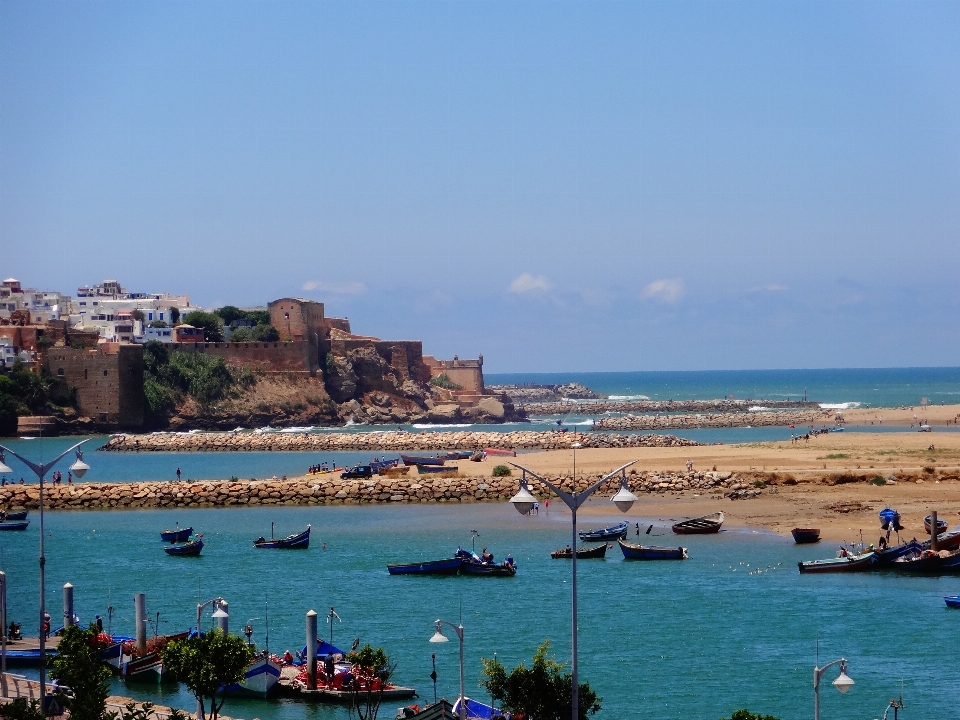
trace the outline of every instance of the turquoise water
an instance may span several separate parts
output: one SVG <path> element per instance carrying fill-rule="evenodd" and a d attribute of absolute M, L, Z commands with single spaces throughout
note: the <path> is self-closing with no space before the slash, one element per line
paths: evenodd
<path fill-rule="evenodd" d="M 56 616 L 63 582 L 75 583 L 77 612 L 85 622 L 114 605 L 113 632 L 132 635 L 133 593 L 145 591 L 151 624 L 159 611 L 161 633 L 186 629 L 193 621 L 196 601 L 222 595 L 230 602 L 231 626 L 235 631 L 252 617 L 256 640 L 263 641 L 264 602 L 269 602 L 271 650 L 299 649 L 304 643 L 304 613 L 312 607 L 323 617 L 332 604 L 344 621 L 334 628 L 334 643 L 349 645 L 354 637 L 382 646 L 398 662 L 396 681 L 417 687 L 421 697 L 432 700 L 430 653 L 437 653 L 438 693 L 451 699 L 457 692 L 457 646 L 428 644 L 436 617 L 456 622 L 462 603 L 468 692 L 478 696 L 480 658 L 496 656 L 510 666 L 529 658 L 546 637 L 561 659 L 569 656 L 569 562 L 550 560 L 549 551 L 569 541 L 569 515 L 554 508 L 533 517 L 521 517 L 506 503 L 499 504 L 47 513 L 47 604 Z M 641 717 L 714 720 L 744 706 L 791 720 L 811 717 L 811 676 L 819 631 L 821 661 L 847 656 L 856 687 L 845 697 L 825 683 L 822 694 L 823 718 L 877 718 L 903 682 L 909 717 L 957 718 L 960 688 L 952 676 L 960 658 L 956 636 L 960 612 L 946 609 L 940 596 L 960 592 L 958 578 L 907 578 L 884 574 L 800 576 L 796 561 L 833 554 L 831 545 L 799 548 L 790 541 L 763 532 L 729 531 L 716 536 L 683 538 L 692 558 L 685 562 L 625 563 L 615 548 L 606 560 L 579 562 L 581 675 L 604 697 L 600 720 Z M 472 528 L 499 558 L 512 553 L 520 568 L 515 579 L 389 577 L 385 564 L 447 556 L 459 545 L 469 546 Z M 37 604 L 37 531 L 34 523 L 27 532 L 0 536 L 0 562 L 8 575 L 10 616 L 29 629 Z M 347 710 L 287 702 L 229 701 L 224 712 L 235 717 L 286 720 L 303 717 L 346 720 Z M 170 558 L 163 553 L 156 532 L 176 522 L 204 531 L 208 544 L 201 558 Z M 313 524 L 315 534 L 308 552 L 255 551 L 249 543 L 273 522 L 281 534 Z M 193 700 L 182 690 L 156 694 L 117 683 L 116 691 L 191 709 Z M 657 525 L 650 541 L 673 546 L 680 538 L 665 533 L 670 518 L 648 518 Z M 598 527 L 619 518 L 616 512 L 580 522 Z M 393 718 L 394 706 L 386 705 L 380 717 Z M 605 499 L 589 505 L 607 511 Z"/>
<path fill-rule="evenodd" d="M 555 384 L 578 382 L 600 393 L 625 397 L 645 396 L 654 399 L 714 399 L 732 396 L 742 399 L 801 399 L 806 391 L 809 400 L 829 404 L 854 403 L 872 407 L 890 407 L 919 405 L 923 396 L 931 402 L 950 404 L 960 402 L 960 367 L 946 368 L 871 368 L 775 370 L 620 372 L 594 373 L 535 373 L 485 374 L 487 385 L 502 384 Z"/>

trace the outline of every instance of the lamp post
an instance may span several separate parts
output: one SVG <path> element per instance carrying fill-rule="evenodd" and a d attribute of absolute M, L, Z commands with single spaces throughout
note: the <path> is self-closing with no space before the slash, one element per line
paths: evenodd
<path fill-rule="evenodd" d="M 840 664 L 840 674 L 832 683 L 841 694 L 846 694 L 855 683 L 846 673 L 846 660 L 842 658 L 829 663 L 822 667 L 814 667 L 814 720 L 820 720 L 820 703 L 819 690 L 820 682 L 826 670 L 835 665 Z"/>
<path fill-rule="evenodd" d="M 465 720 L 466 716 L 466 711 L 464 701 L 464 630 L 462 624 L 458 625 L 437 618 L 435 625 L 435 634 L 430 638 L 429 642 L 434 643 L 448 642 L 449 640 L 443 633 L 443 625 L 447 625 L 453 629 L 457 635 L 459 642 L 459 716 L 460 720 Z"/>
<path fill-rule="evenodd" d="M 572 609 L 571 652 L 571 671 L 572 681 L 571 714 L 572 720 L 579 720 L 578 659 L 578 632 L 577 575 L 577 510 L 602 484 L 619 473 L 621 474 L 621 488 L 611 499 L 621 512 L 627 512 L 638 498 L 629 490 L 625 470 L 638 461 L 634 460 L 624 465 L 603 477 L 587 489 L 581 492 L 568 493 L 534 472 L 514 463 L 509 463 L 522 471 L 519 491 L 510 501 L 521 514 L 527 514 L 538 500 L 528 491 L 525 474 L 530 473 L 558 495 L 571 510 L 572 524 L 572 567 L 571 601 Z"/>
<path fill-rule="evenodd" d="M 215 609 L 211 616 L 217 620 L 218 627 L 226 634 L 228 627 L 228 620 L 229 616 L 225 609 L 227 605 L 226 601 L 221 597 L 217 597 L 210 600 L 197 604 L 196 617 L 196 628 L 198 636 L 201 632 L 200 624 L 202 612 L 205 607 L 212 605 Z M 204 718 L 204 708 L 201 700 L 198 696 L 196 708 L 196 718 Z"/>
<path fill-rule="evenodd" d="M 45 562 L 44 539 L 44 477 L 62 458 L 75 451 L 76 459 L 69 469 L 78 478 L 82 478 L 90 467 L 82 460 L 83 454 L 79 447 L 89 440 L 84 440 L 71 447 L 47 463 L 36 464 L 0 444 L 0 473 L 5 474 L 12 473 L 12 469 L 5 463 L 5 453 L 10 453 L 34 472 L 39 481 L 39 522 L 40 530 L 39 553 L 39 621 L 40 699 L 41 707 L 45 709 L 46 699 L 46 691 L 45 634 L 44 630 L 45 614 Z"/>

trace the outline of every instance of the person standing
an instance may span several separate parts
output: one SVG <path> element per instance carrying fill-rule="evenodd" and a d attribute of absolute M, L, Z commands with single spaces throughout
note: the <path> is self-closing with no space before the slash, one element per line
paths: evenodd
<path fill-rule="evenodd" d="M 178 467 L 176 471 L 177 481 L 180 481 L 181 479 L 181 469 Z"/>

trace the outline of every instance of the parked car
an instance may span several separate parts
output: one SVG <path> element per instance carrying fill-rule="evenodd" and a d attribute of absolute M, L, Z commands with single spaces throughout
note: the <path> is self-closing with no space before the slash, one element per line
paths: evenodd
<path fill-rule="evenodd" d="M 341 479 L 360 478 L 368 478 L 372 477 L 373 473 L 371 466 L 367 465 L 359 465 L 345 471 L 340 475 Z"/>

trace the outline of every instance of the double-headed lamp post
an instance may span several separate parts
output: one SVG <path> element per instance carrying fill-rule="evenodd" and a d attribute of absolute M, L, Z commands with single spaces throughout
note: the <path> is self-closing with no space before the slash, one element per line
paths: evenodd
<path fill-rule="evenodd" d="M 459 716 L 460 720 L 465 720 L 466 714 L 464 699 L 464 631 L 462 624 L 456 625 L 447 621 L 437 619 L 435 623 L 435 634 L 430 638 L 429 642 L 434 643 L 439 643 L 448 642 L 449 640 L 443 633 L 443 625 L 447 625 L 455 631 L 459 641 Z"/>
<path fill-rule="evenodd" d="M 572 588 L 571 674 L 572 680 L 571 719 L 579 720 L 578 673 L 578 641 L 577 570 L 577 510 L 601 485 L 619 473 L 621 477 L 621 485 L 619 491 L 610 499 L 621 512 L 627 512 L 638 498 L 629 490 L 625 469 L 638 462 L 634 460 L 624 465 L 603 477 L 597 482 L 582 492 L 569 493 L 554 485 L 543 477 L 528 469 L 514 463 L 509 463 L 522 471 L 519 491 L 510 501 L 520 514 L 528 514 L 538 500 L 527 488 L 526 473 L 532 475 L 558 495 L 571 510 L 572 522 Z"/>
<path fill-rule="evenodd" d="M 0 444 L 0 474 L 12 474 L 12 470 L 5 462 L 5 453 L 10 453 L 34 472 L 39 481 L 39 522 L 40 532 L 39 555 L 39 634 L 40 686 L 40 697 L 41 707 L 45 707 L 46 688 L 45 638 L 44 625 L 46 612 L 45 607 L 45 563 L 44 540 L 44 477 L 61 459 L 75 451 L 76 459 L 69 469 L 77 478 L 82 478 L 90 467 L 82 459 L 83 454 L 78 448 L 89 440 L 84 440 L 71 447 L 47 463 L 36 464 Z"/>
<path fill-rule="evenodd" d="M 820 720 L 820 703 L 819 690 L 820 682 L 826 670 L 835 665 L 840 664 L 840 674 L 832 683 L 841 694 L 846 694 L 855 683 L 846 673 L 846 660 L 842 658 L 829 663 L 822 667 L 814 667 L 814 720 Z"/>

